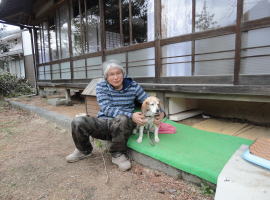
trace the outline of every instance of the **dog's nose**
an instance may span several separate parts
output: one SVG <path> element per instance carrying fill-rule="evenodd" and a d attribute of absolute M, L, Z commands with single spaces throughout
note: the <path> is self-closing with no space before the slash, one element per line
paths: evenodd
<path fill-rule="evenodd" d="M 158 109 L 155 111 L 158 113 L 161 111 Z"/>

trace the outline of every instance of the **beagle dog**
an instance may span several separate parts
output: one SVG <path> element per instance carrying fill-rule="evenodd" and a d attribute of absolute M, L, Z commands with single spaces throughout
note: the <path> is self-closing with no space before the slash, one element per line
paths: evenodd
<path fill-rule="evenodd" d="M 141 143 L 142 141 L 144 130 L 145 129 L 149 134 L 149 131 L 154 130 L 154 141 L 158 143 L 160 140 L 158 136 L 158 131 L 159 127 L 156 125 L 154 123 L 155 116 L 157 116 L 159 115 L 161 111 L 160 106 L 160 101 L 157 97 L 153 96 L 149 96 L 151 97 L 146 98 L 143 103 L 141 107 L 142 112 L 147 120 L 147 122 L 142 126 L 140 126 L 138 125 L 134 132 L 139 130 L 139 137 L 137 140 L 138 143 Z"/>

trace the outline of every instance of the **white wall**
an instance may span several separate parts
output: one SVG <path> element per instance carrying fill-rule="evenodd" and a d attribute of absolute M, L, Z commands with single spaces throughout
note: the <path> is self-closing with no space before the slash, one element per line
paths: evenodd
<path fill-rule="evenodd" d="M 30 34 L 28 30 L 24 31 L 23 30 L 22 34 L 23 48 L 24 56 L 31 55 L 32 55 L 32 49 L 31 42 L 31 38 Z"/>

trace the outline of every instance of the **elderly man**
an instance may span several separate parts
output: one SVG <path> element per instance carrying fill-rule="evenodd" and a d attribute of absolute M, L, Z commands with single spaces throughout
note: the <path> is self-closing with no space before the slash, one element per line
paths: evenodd
<path fill-rule="evenodd" d="M 66 157 L 67 162 L 75 162 L 90 156 L 93 148 L 89 140 L 89 136 L 99 139 L 111 141 L 111 145 L 109 150 L 112 156 L 112 162 L 118 166 L 120 170 L 125 171 L 131 168 L 131 164 L 126 155 L 127 147 L 127 141 L 132 131 L 136 124 L 141 125 L 145 124 L 144 115 L 140 112 L 133 112 L 135 107 L 135 101 L 142 103 L 147 98 L 147 94 L 144 91 L 141 86 L 130 78 L 125 78 L 125 72 L 121 64 L 116 61 L 108 61 L 103 64 L 104 78 L 105 80 L 98 83 L 96 87 L 96 91 L 97 99 L 100 109 L 97 117 L 84 116 L 75 118 L 72 122 L 72 136 L 76 147 L 73 153 Z M 155 123 L 159 123 L 164 116 L 163 112 L 156 119 Z"/>

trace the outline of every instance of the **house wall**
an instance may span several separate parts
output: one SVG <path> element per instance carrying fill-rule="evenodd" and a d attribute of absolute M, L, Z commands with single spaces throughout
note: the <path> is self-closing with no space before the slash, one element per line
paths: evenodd
<path fill-rule="evenodd" d="M 12 74 L 20 78 L 25 78 L 25 72 L 24 61 L 22 56 L 20 57 L 14 56 L 11 58 L 13 59 L 8 62 L 8 71 Z"/>
<path fill-rule="evenodd" d="M 241 84 L 240 80 L 247 75 L 270 75 L 268 65 L 270 56 L 269 52 L 270 16 L 268 11 L 262 12 L 262 9 L 270 7 L 269 1 L 256 0 L 251 3 L 247 0 L 242 1 L 234 0 L 229 3 L 225 1 L 201 0 L 197 1 L 159 0 L 130 1 L 109 1 L 105 0 L 93 1 L 88 0 L 82 1 L 75 0 L 71 1 L 66 0 L 51 9 L 47 18 L 38 19 L 39 27 L 36 32 L 36 45 L 39 79 L 49 81 L 51 76 L 53 81 L 60 80 L 67 80 L 73 82 L 77 82 L 83 79 L 89 80 L 101 76 L 102 70 L 100 64 L 105 60 L 113 58 L 121 61 L 129 75 L 134 78 L 152 78 L 177 77 L 180 83 L 185 84 L 185 77 L 196 77 L 200 80 L 204 75 L 209 77 L 207 84 L 215 84 L 215 76 L 224 76 L 231 77 L 233 84 Z M 256 81 L 262 83 L 262 79 L 256 77 L 250 85 L 257 84 Z M 89 64 L 88 59 L 99 59 L 101 61 Z M 47 68 L 52 68 L 49 73 Z M 242 5 L 237 7 L 238 3 Z"/>

